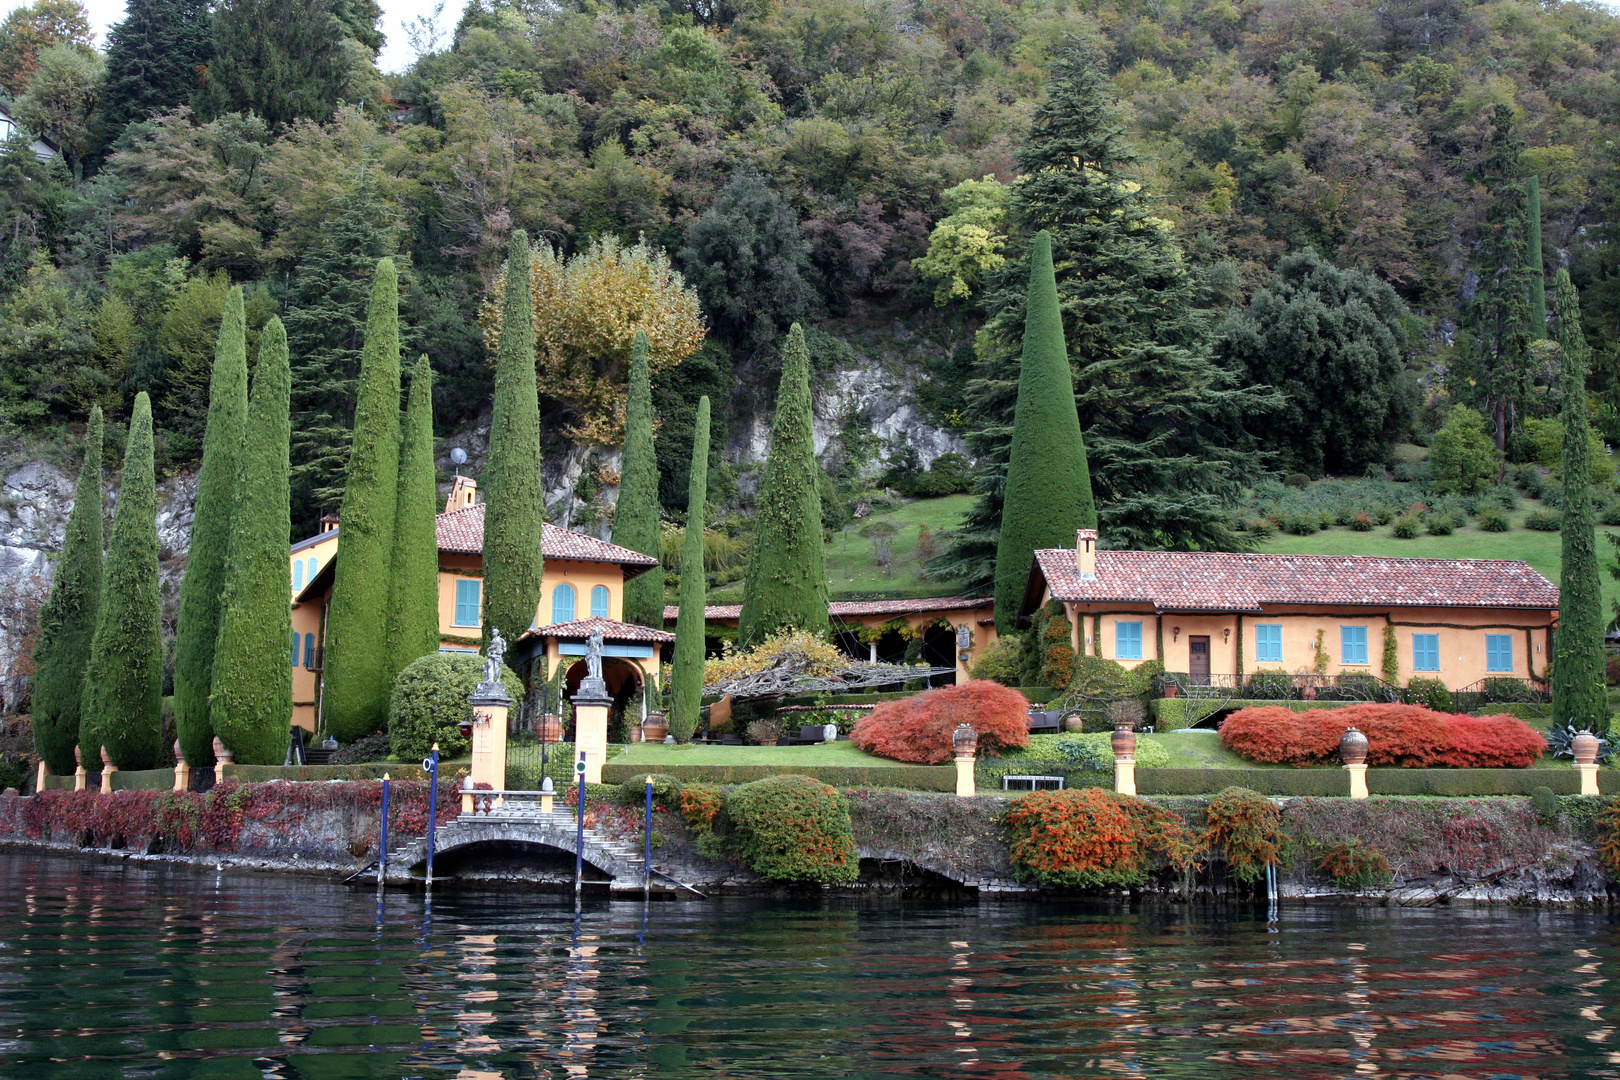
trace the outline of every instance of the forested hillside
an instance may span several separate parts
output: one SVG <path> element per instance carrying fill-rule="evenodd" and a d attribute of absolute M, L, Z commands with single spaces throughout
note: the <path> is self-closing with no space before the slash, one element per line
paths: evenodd
<path fill-rule="evenodd" d="M 250 357 L 264 322 L 279 313 L 291 347 L 295 533 L 338 504 L 368 288 L 378 257 L 397 259 L 404 350 L 432 362 L 437 433 L 473 446 L 491 397 L 497 284 L 512 231 L 536 237 L 537 353 L 551 516 L 592 525 L 610 513 L 631 338 L 648 330 L 663 503 L 680 518 L 697 398 L 716 401 L 712 499 L 746 511 L 789 323 L 804 322 L 815 386 L 825 524 L 838 528 L 881 488 L 943 495 L 976 484 L 981 502 L 937 566 L 947 582 L 984 584 L 997 527 L 1031 235 L 1048 228 L 1104 539 L 1141 546 L 1239 546 L 1237 499 L 1262 472 L 1358 474 L 1385 465 L 1397 441 L 1426 442 L 1456 404 L 1479 410 L 1508 460 L 1529 460 L 1523 422 L 1557 412 L 1557 363 L 1539 283 L 1563 266 L 1573 274 L 1596 353 L 1590 382 L 1597 430 L 1620 441 L 1616 200 L 1620 195 L 1620 23 L 1598 5 L 1517 0 L 1189 0 L 1162 3 L 977 0 L 471 4 L 447 41 L 421 27 L 408 71 L 378 73 L 379 12 L 368 0 L 129 0 L 129 18 L 98 49 L 74 0 L 38 0 L 0 25 L 0 99 L 20 128 L 0 153 L 0 429 L 15 459 L 78 439 L 92 405 L 106 410 L 109 462 L 118 461 L 134 395 L 152 395 L 160 471 L 191 468 L 199 456 L 213 343 L 229 285 L 246 284 Z M 41 161 L 23 133 L 44 135 L 61 153 Z M 746 534 L 746 512 L 718 527 Z"/>

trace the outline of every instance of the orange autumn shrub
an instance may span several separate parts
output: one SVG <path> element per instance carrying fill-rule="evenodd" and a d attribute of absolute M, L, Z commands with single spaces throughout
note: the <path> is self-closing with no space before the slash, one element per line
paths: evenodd
<path fill-rule="evenodd" d="M 1276 705 L 1235 710 L 1220 728 L 1222 745 L 1249 760 L 1283 764 L 1316 764 L 1335 758 L 1343 731 L 1354 725 L 1369 741 L 1368 764 L 1376 766 L 1466 768 L 1529 767 L 1546 751 L 1546 739 L 1520 719 L 1505 715 L 1478 717 L 1436 712 L 1416 705 L 1370 703 L 1298 712 Z"/>
<path fill-rule="evenodd" d="M 1015 799 L 1002 820 L 1007 830 L 1011 862 L 1019 879 L 1054 886 L 1087 888 L 1128 886 L 1141 883 L 1158 862 L 1184 868 L 1192 863 L 1196 841 L 1178 816 L 1140 799 L 1093 788 L 1032 793 Z"/>
<path fill-rule="evenodd" d="M 1028 745 L 1028 701 L 1020 692 L 988 680 L 973 680 L 958 686 L 945 687 L 879 705 L 859 721 L 851 732 L 850 741 L 867 752 L 905 762 L 940 764 L 953 758 L 952 734 L 960 724 L 967 723 L 978 733 L 980 755 L 998 756 L 1001 749 Z"/>

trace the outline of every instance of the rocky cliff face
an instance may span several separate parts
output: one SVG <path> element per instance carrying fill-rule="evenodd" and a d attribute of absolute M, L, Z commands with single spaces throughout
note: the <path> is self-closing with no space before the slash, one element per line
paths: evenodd
<path fill-rule="evenodd" d="M 12 711 L 25 697 L 38 611 L 46 597 L 73 503 L 74 476 L 44 461 L 27 461 L 13 468 L 0 483 L 0 706 Z M 166 634 L 171 632 L 192 524 L 196 487 L 195 473 L 182 472 L 159 482 L 160 583 Z M 118 494 L 116 486 L 107 488 L 107 527 L 109 532 Z"/>

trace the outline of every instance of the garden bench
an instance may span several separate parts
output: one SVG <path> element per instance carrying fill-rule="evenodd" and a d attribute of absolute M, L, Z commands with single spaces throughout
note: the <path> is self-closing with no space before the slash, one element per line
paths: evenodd
<path fill-rule="evenodd" d="M 1061 724 L 1060 713 L 1053 711 L 1030 711 L 1028 721 L 1029 731 L 1033 733 L 1055 733 L 1061 731 Z"/>
<path fill-rule="evenodd" d="M 1031 775 L 1004 775 L 1002 779 L 1002 790 L 1013 791 L 1063 790 L 1065 777 L 1061 776 Z"/>

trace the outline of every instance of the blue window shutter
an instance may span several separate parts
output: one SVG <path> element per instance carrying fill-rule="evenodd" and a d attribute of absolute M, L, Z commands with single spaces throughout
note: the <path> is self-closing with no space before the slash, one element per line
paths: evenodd
<path fill-rule="evenodd" d="M 1142 659 L 1142 622 L 1133 622 L 1115 621 L 1116 639 L 1115 650 L 1117 659 Z"/>
<path fill-rule="evenodd" d="M 1282 663 L 1282 624 L 1256 624 L 1256 661 L 1262 663 Z"/>
<path fill-rule="evenodd" d="M 463 579 L 456 582 L 456 597 L 455 624 L 459 626 L 480 626 L 480 603 L 481 581 Z"/>
<path fill-rule="evenodd" d="M 608 588 L 603 585 L 596 585 L 591 592 L 591 616 L 604 619 L 609 618 L 610 606 L 610 596 Z"/>
<path fill-rule="evenodd" d="M 572 622 L 575 618 L 576 591 L 572 585 L 565 583 L 557 586 L 553 593 L 552 615 L 551 624 L 557 624 Z"/>
<path fill-rule="evenodd" d="M 315 636 L 312 632 L 304 634 L 304 666 L 307 668 L 313 668 L 315 663 Z"/>
<path fill-rule="evenodd" d="M 295 631 L 292 635 L 291 660 L 291 666 L 296 667 L 298 663 L 300 636 Z"/>
<path fill-rule="evenodd" d="M 303 586 L 304 570 L 304 564 L 303 560 L 298 560 L 293 563 L 292 570 L 292 588 L 295 593 L 301 590 Z"/>
<path fill-rule="evenodd" d="M 1514 671 L 1512 641 L 1511 634 L 1486 634 L 1487 671 L 1495 673 L 1509 673 Z"/>
<path fill-rule="evenodd" d="M 1341 626 L 1341 664 L 1367 664 L 1367 655 L 1366 628 L 1357 626 Z"/>
<path fill-rule="evenodd" d="M 1413 671 L 1439 672 L 1439 655 L 1438 634 L 1414 634 L 1412 638 L 1413 646 Z"/>

